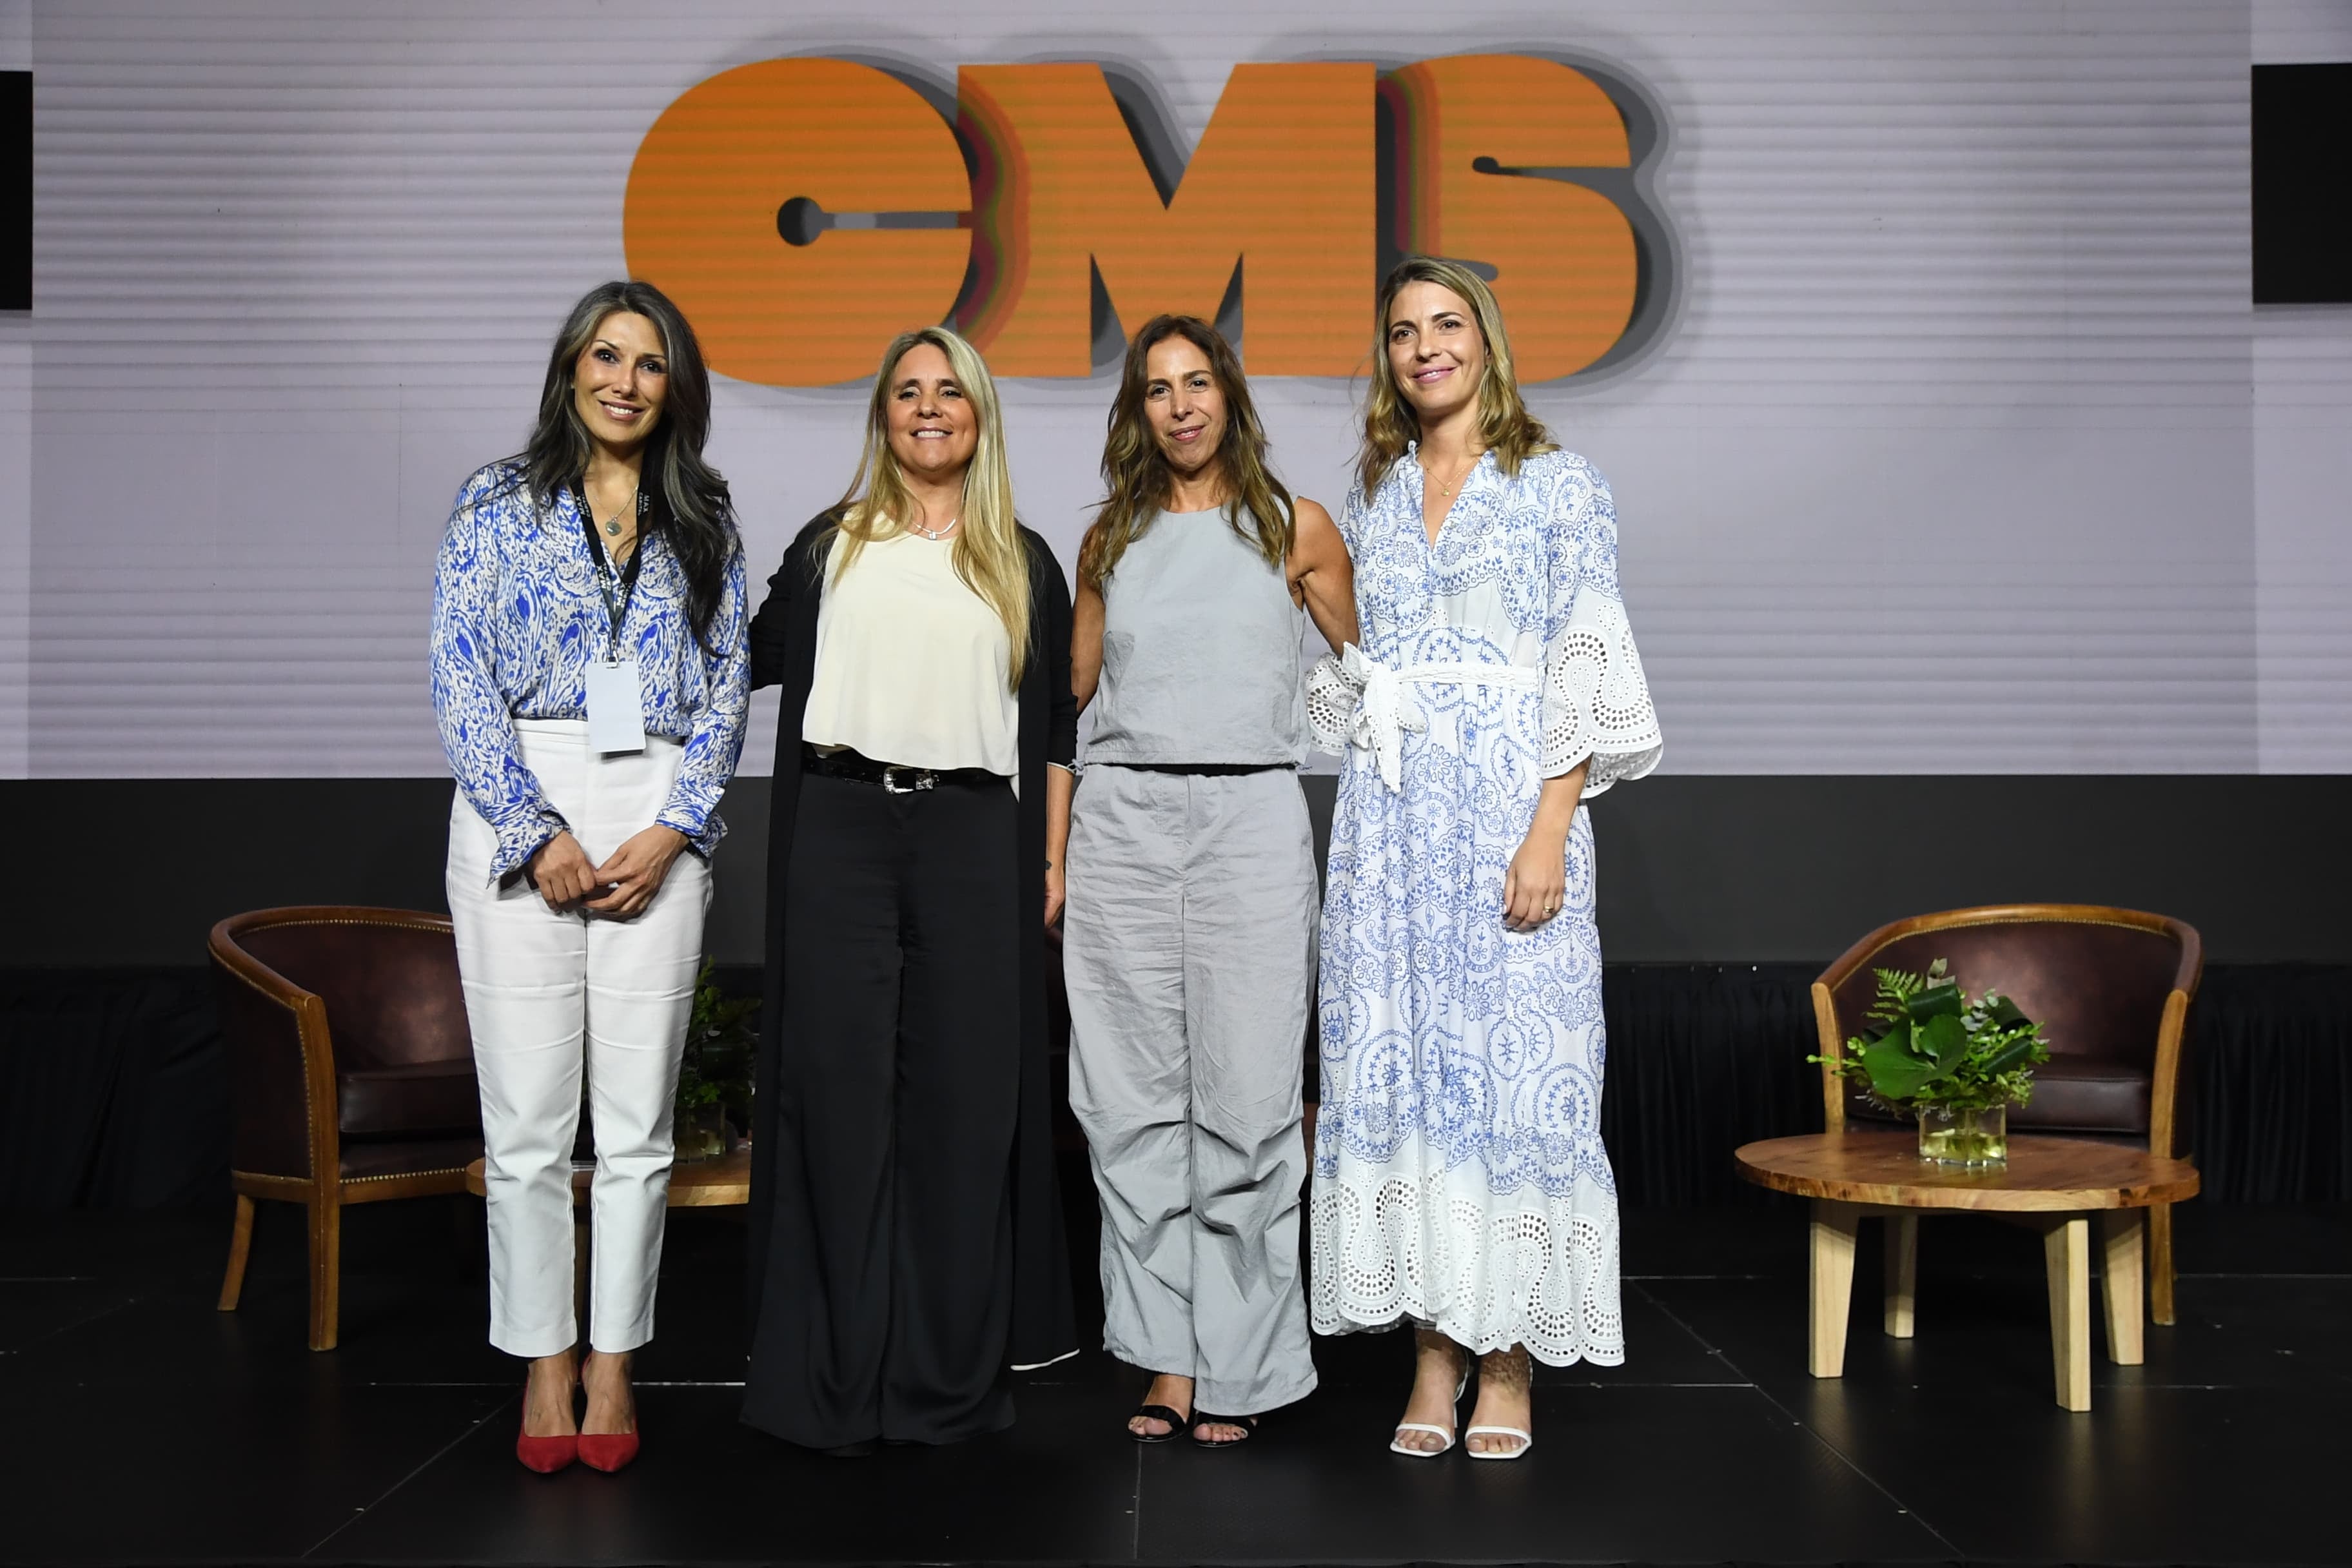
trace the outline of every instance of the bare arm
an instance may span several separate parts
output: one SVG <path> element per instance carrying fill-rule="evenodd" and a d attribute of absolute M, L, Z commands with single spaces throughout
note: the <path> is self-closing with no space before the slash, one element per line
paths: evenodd
<path fill-rule="evenodd" d="M 1352 566 L 1340 533 L 1327 510 L 1314 500 L 1299 498 L 1295 506 L 1295 537 L 1286 570 L 1294 602 L 1303 605 L 1335 654 L 1359 639 L 1359 630 L 1352 584 Z M 1099 658 L 1099 621 L 1096 641 Z"/>
<path fill-rule="evenodd" d="M 1101 592 L 1082 576 L 1076 590 L 1070 654 L 1071 683 L 1078 711 L 1083 712 L 1096 693 L 1102 667 L 1106 606 Z"/>
<path fill-rule="evenodd" d="M 1065 900 L 1066 854 L 1076 776 L 1069 768 L 1051 764 L 1046 768 L 1045 827 L 1045 921 L 1049 928 L 1060 917 Z"/>

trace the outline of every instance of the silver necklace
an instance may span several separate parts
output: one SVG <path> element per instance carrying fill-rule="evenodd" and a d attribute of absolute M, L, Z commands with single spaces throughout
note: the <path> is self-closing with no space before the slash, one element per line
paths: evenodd
<path fill-rule="evenodd" d="M 909 531 L 935 542 L 943 540 L 953 533 L 960 522 L 960 515 L 943 527 L 936 531 L 928 528 L 919 522 L 908 523 Z"/>
<path fill-rule="evenodd" d="M 608 538 L 618 539 L 622 531 L 622 518 L 636 501 L 637 497 L 634 492 L 631 500 L 616 510 L 610 519 L 605 520 L 598 525 Z"/>

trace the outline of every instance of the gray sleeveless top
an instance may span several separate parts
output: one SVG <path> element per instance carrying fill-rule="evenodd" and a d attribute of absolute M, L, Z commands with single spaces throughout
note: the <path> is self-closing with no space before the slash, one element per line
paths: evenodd
<path fill-rule="evenodd" d="M 1301 655 L 1304 612 L 1292 603 L 1283 566 L 1268 564 L 1254 543 L 1238 536 L 1221 510 L 1160 513 L 1122 555 L 1105 587 L 1106 616 L 1101 675 L 1092 707 L 1093 729 L 1084 753 L 1087 762 L 1168 765 L 1302 764 L 1308 746 Z"/>

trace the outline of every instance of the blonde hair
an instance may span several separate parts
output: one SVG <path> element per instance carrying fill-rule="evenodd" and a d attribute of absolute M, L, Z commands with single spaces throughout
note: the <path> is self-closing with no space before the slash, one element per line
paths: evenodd
<path fill-rule="evenodd" d="M 921 344 L 936 347 L 948 358 L 954 379 L 972 405 L 978 427 L 976 449 L 965 472 L 958 534 L 950 545 L 952 568 L 961 582 L 993 609 L 1005 627 L 1011 645 L 1010 680 L 1017 688 L 1025 668 L 1031 637 L 1030 559 L 1016 520 L 997 393 L 982 356 L 966 339 L 942 327 L 929 327 L 902 333 L 887 347 L 872 394 L 864 450 L 824 551 L 835 577 L 847 571 L 864 545 L 903 534 L 915 505 L 889 442 L 889 403 L 896 369 L 906 353 Z"/>
<path fill-rule="evenodd" d="M 1391 270 L 1380 291 L 1374 321 L 1371 378 L 1357 478 L 1368 501 L 1407 447 L 1419 435 L 1418 418 L 1399 390 L 1387 352 L 1388 315 L 1397 295 L 1408 285 L 1425 281 L 1449 289 L 1468 303 L 1484 342 L 1488 362 L 1477 389 L 1480 447 L 1494 453 L 1504 474 L 1514 477 L 1526 458 L 1558 449 L 1546 426 L 1528 411 L 1519 392 L 1499 306 L 1485 279 L 1459 262 L 1423 256 L 1408 257 Z"/>

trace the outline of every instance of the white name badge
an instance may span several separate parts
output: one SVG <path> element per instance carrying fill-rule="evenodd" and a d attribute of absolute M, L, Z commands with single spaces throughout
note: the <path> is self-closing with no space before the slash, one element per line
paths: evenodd
<path fill-rule="evenodd" d="M 646 745 L 638 668 L 634 659 L 611 662 L 592 658 L 586 666 L 585 702 L 591 748 L 601 753 L 642 752 Z"/>

